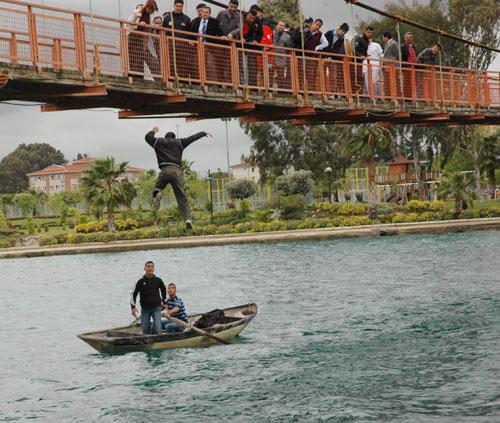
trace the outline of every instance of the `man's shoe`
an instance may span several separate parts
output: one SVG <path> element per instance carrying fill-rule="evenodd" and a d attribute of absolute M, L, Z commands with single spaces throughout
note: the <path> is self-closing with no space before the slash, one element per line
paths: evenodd
<path fill-rule="evenodd" d="M 152 208 L 157 211 L 160 209 L 162 197 L 162 192 L 159 192 L 154 198 Z"/>
<path fill-rule="evenodd" d="M 184 223 L 186 224 L 186 229 L 191 230 L 193 229 L 193 225 L 191 221 L 192 220 L 188 220 Z"/>

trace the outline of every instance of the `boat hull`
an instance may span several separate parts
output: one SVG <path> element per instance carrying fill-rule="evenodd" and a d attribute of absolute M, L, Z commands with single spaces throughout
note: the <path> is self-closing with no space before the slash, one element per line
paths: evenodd
<path fill-rule="evenodd" d="M 217 341 L 205 336 L 200 335 L 190 330 L 179 333 L 172 334 L 152 335 L 143 335 L 139 324 L 129 326 L 78 335 L 78 337 L 84 341 L 97 351 L 104 353 L 118 353 L 138 351 L 145 351 L 182 348 L 194 348 L 207 347 L 218 343 Z M 220 324 L 205 330 L 215 335 L 225 341 L 229 341 L 240 334 L 248 325 L 253 319 L 257 313 L 257 307 L 254 303 L 248 305 L 236 307 L 224 310 L 225 315 L 233 321 L 226 324 Z M 189 316 L 190 321 L 195 322 L 202 314 Z"/>

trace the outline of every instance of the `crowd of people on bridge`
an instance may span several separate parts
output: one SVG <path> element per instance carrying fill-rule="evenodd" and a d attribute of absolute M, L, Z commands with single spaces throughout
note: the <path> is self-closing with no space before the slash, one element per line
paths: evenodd
<path fill-rule="evenodd" d="M 198 38 L 209 43 L 206 49 L 206 60 L 207 72 L 212 75 L 214 80 L 231 82 L 229 50 L 210 49 L 210 45 L 228 44 L 232 40 L 243 41 L 248 51 L 265 49 L 269 54 L 268 64 L 274 86 L 282 88 L 290 84 L 291 63 L 289 56 L 294 48 L 301 51 L 296 53 L 305 58 L 321 56 L 326 59 L 325 71 L 331 91 L 341 93 L 345 91 L 341 56 L 351 56 L 350 63 L 351 84 L 353 92 L 369 94 L 367 87 L 371 86 L 376 96 L 389 92 L 389 79 L 385 64 L 392 61 L 400 64 L 402 80 L 400 86 L 405 97 L 411 97 L 413 84 L 410 69 L 412 64 L 437 65 L 441 47 L 439 43 L 419 51 L 414 41 L 412 33 L 408 32 L 404 35 L 404 44 L 398 45 L 390 32 L 383 32 L 383 46 L 374 40 L 374 28 L 370 26 L 350 41 L 346 36 L 350 29 L 348 23 L 342 23 L 335 28 L 323 32 L 324 23 L 321 18 L 307 18 L 300 27 L 294 28 L 285 21 L 273 22 L 266 18 L 263 9 L 256 4 L 251 6 L 249 10 L 240 14 L 238 0 L 230 0 L 226 8 L 213 17 L 211 6 L 201 2 L 196 8 L 197 16 L 192 19 L 184 13 L 184 0 L 174 0 L 174 10 L 160 15 L 156 0 L 148 0 L 143 4 L 139 4 L 128 19 L 135 24 L 129 24 L 129 68 L 132 73 L 145 73 L 145 63 L 154 77 L 161 77 L 160 60 L 160 45 L 159 36 L 153 39 L 144 37 L 143 32 L 159 32 L 161 27 L 181 41 Z M 240 79 L 252 86 L 260 86 L 262 82 L 262 58 L 255 54 L 245 54 L 240 60 Z M 178 67 L 191 66 L 196 50 L 190 53 L 188 48 L 180 49 L 177 58 L 170 56 L 170 62 L 176 62 Z M 307 68 L 307 81 L 312 91 L 319 84 L 318 67 L 313 64 Z M 422 96 L 422 76 L 417 74 L 416 83 L 417 96 Z M 226 55 L 221 55 L 221 51 L 227 51 Z M 192 37 L 189 33 L 198 34 Z"/>

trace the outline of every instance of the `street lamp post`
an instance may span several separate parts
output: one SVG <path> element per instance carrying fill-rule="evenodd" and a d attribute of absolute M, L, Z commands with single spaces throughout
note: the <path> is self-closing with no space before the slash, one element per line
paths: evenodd
<path fill-rule="evenodd" d="M 330 167 L 327 167 L 325 170 L 325 174 L 327 175 L 328 181 L 328 188 L 329 198 L 329 202 L 332 203 L 332 198 L 331 181 L 332 183 L 331 178 L 333 171 L 334 170 Z"/>
<path fill-rule="evenodd" d="M 209 169 L 208 171 L 209 189 L 210 193 L 210 197 L 209 201 L 210 205 L 211 221 L 211 224 L 215 223 L 214 222 L 214 213 L 213 196 L 212 177 L 211 171 Z"/>

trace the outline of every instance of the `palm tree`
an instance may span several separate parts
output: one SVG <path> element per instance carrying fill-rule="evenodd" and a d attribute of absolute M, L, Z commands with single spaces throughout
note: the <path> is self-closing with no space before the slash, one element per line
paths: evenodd
<path fill-rule="evenodd" d="M 472 197 L 469 190 L 474 184 L 474 177 L 472 173 L 468 172 L 463 172 L 452 169 L 445 168 L 442 173 L 441 180 L 440 193 L 448 198 L 453 199 L 455 202 L 454 218 L 457 219 L 463 214 L 463 203 L 466 202 L 472 203 Z"/>
<path fill-rule="evenodd" d="M 377 219 L 377 197 L 376 174 L 376 161 L 387 154 L 395 142 L 391 131 L 384 127 L 376 125 L 361 125 L 354 127 L 342 142 L 341 146 L 341 150 L 344 155 L 354 161 L 361 161 L 367 164 L 368 168 L 368 183 L 370 218 L 373 220 Z"/>
<path fill-rule="evenodd" d="M 116 164 L 114 158 L 108 158 L 96 161 L 92 167 L 85 171 L 81 179 L 81 186 L 83 194 L 87 202 L 92 206 L 98 208 L 106 208 L 107 212 L 108 227 L 108 231 L 116 231 L 114 214 L 116 209 L 123 205 L 129 207 L 136 195 L 136 191 L 133 185 L 125 176 L 128 164 L 127 162 Z"/>

